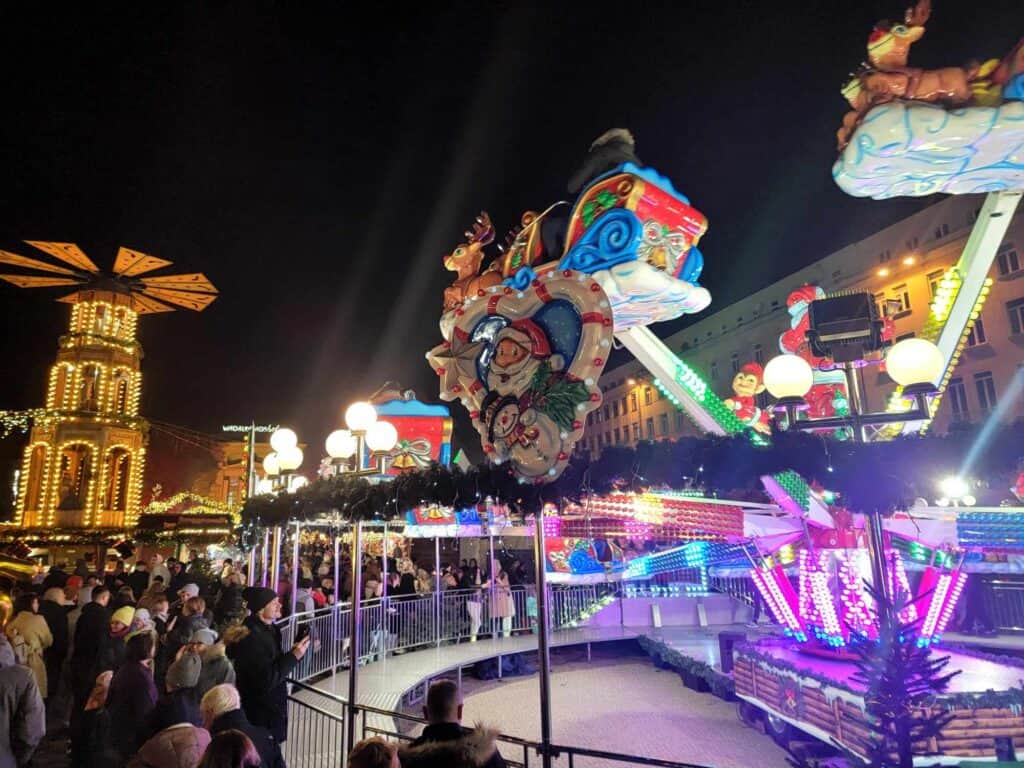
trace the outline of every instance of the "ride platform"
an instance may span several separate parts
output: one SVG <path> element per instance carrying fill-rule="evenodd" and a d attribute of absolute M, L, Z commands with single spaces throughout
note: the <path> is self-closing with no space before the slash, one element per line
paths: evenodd
<path fill-rule="evenodd" d="M 865 711 L 865 688 L 853 680 L 854 663 L 808 655 L 774 638 L 755 644 L 735 647 L 733 677 L 738 697 L 766 713 L 770 732 L 784 737 L 787 725 L 827 743 L 836 742 L 863 756 L 871 738 L 869 715 Z M 936 652 L 951 659 L 947 671 L 959 670 L 944 694 L 936 696 L 930 707 L 955 715 L 938 737 L 916 745 L 921 754 L 914 765 L 958 765 L 966 759 L 996 759 L 1000 741 L 1024 752 L 1024 714 L 1021 710 L 1022 697 L 1018 687 L 1024 671 L 1015 659 L 1001 659 L 971 650 L 938 648 Z"/>

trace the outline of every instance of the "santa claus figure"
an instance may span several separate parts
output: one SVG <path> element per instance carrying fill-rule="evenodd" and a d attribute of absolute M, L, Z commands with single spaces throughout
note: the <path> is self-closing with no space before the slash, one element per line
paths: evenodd
<path fill-rule="evenodd" d="M 724 400 L 724 404 L 733 411 L 734 415 L 743 423 L 761 433 L 770 434 L 769 413 L 757 406 L 756 397 L 766 390 L 763 381 L 763 367 L 756 363 L 748 363 L 737 372 L 732 382 L 734 396 Z"/>
<path fill-rule="evenodd" d="M 527 391 L 541 366 L 546 363 L 552 372 L 560 371 L 564 363 L 561 355 L 553 354 L 547 336 L 537 323 L 529 319 L 521 319 L 513 322 L 498 333 L 495 339 L 493 355 L 487 374 L 487 386 L 489 391 L 502 395 L 514 394 L 518 396 Z"/>

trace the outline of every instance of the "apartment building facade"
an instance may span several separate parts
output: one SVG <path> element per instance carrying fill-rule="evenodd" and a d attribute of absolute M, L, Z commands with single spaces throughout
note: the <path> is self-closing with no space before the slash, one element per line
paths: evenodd
<path fill-rule="evenodd" d="M 884 314 L 893 320 L 896 340 L 920 333 L 941 278 L 960 256 L 984 200 L 981 196 L 950 197 L 857 242 L 843 248 L 729 306 L 713 312 L 664 340 L 671 350 L 702 375 L 719 397 L 729 397 L 734 374 L 747 362 L 765 363 L 780 352 L 779 336 L 791 328 L 786 298 L 804 284 L 818 285 L 825 291 L 871 291 Z M 1024 382 L 1024 214 L 1018 209 L 991 268 L 992 288 L 967 342 L 931 429 L 943 434 L 954 422 L 979 422 L 989 417 L 1006 397 L 998 415 L 1007 422 L 1024 417 L 1024 394 L 1016 391 Z M 688 417 L 657 391 L 650 373 L 634 360 L 605 372 L 600 381 L 604 397 L 602 408 L 591 414 L 586 437 L 579 448 L 596 456 L 607 445 L 635 445 L 642 440 L 667 440 L 700 433 Z M 866 409 L 884 409 L 895 384 L 876 365 L 861 370 Z"/>

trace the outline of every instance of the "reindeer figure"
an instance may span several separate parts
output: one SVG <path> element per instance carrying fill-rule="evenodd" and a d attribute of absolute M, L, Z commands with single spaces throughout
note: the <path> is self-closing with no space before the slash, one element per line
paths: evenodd
<path fill-rule="evenodd" d="M 482 274 L 478 274 L 484 255 L 484 248 L 493 242 L 495 237 L 495 230 L 489 216 L 485 211 L 476 217 L 471 229 L 465 232 L 466 242 L 461 244 L 444 257 L 444 267 L 450 271 L 456 272 L 457 278 L 444 292 L 444 311 L 448 312 L 458 307 L 471 295 L 501 283 L 502 277 L 499 272 L 490 267 Z"/>
<path fill-rule="evenodd" d="M 863 85 L 875 104 L 898 98 L 931 102 L 943 102 L 952 107 L 967 105 L 972 95 L 966 71 L 960 67 L 951 67 L 929 70 L 907 66 L 910 46 L 923 36 L 931 10 L 930 0 L 921 0 L 905 12 L 905 24 L 878 23 L 869 37 L 867 48 L 869 62 L 874 67 L 862 76 Z"/>

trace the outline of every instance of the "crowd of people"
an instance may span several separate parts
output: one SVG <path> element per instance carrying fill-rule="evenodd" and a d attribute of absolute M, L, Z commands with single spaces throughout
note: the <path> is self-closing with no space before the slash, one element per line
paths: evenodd
<path fill-rule="evenodd" d="M 26 767 L 44 736 L 67 742 L 68 763 L 74 767 L 127 766 L 134 768 L 257 768 L 284 768 L 281 746 L 287 735 L 287 678 L 306 652 L 309 638 L 283 649 L 279 626 L 282 602 L 273 589 L 245 585 L 244 575 L 227 559 L 215 574 L 195 555 L 185 562 L 155 554 L 129 571 L 120 560 L 110 572 L 93 572 L 83 558 L 72 571 L 56 565 L 37 583 L 16 587 L 12 602 L 0 602 L 0 707 L 0 768 Z"/>
<path fill-rule="evenodd" d="M 248 585 L 245 572 L 226 559 L 215 568 L 194 553 L 184 560 L 154 554 L 129 565 L 118 559 L 108 571 L 95 569 L 83 558 L 72 569 L 59 564 L 13 592 L 13 603 L 0 603 L 0 680 L 5 694 L 0 698 L 0 768 L 27 766 L 43 738 L 67 744 L 68 763 L 75 768 L 112 765 L 139 768 L 195 768 L 199 765 L 284 767 L 281 746 L 287 737 L 287 683 L 315 639 L 307 634 L 284 648 L 278 620 L 294 606 L 297 613 L 316 613 L 338 602 L 351 602 L 351 566 L 346 554 L 339 564 L 339 584 L 328 548 L 314 545 L 303 546 L 296 579 L 286 566 L 275 589 Z M 471 558 L 437 568 L 417 565 L 407 547 L 395 547 L 388 558 L 366 554 L 361 565 L 361 603 L 386 599 L 389 606 L 438 590 L 466 590 L 465 600 L 459 602 L 470 640 L 489 632 L 508 635 L 515 610 L 512 587 L 526 582 L 526 568 L 514 557 L 483 569 Z M 426 764 L 410 752 L 409 765 Z M 442 708 L 437 704 L 429 717 L 437 719 Z M 485 615 L 493 625 L 481 631 Z"/>

